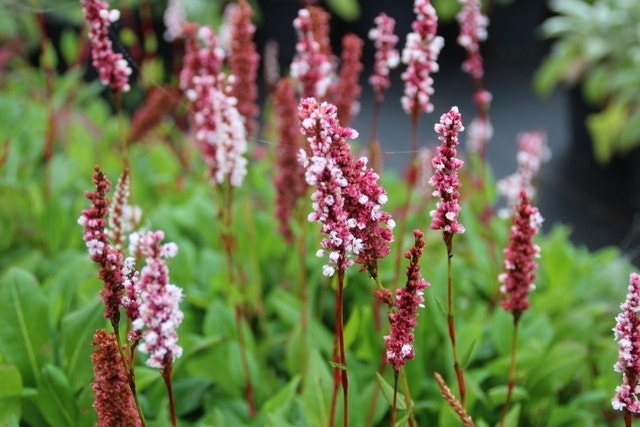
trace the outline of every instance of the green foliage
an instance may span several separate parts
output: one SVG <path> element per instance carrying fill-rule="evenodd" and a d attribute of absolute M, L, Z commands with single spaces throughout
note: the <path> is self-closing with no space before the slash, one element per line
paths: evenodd
<path fill-rule="evenodd" d="M 587 118 L 587 126 L 592 137 L 595 158 L 602 163 L 609 161 L 615 154 L 627 152 L 640 144 L 640 78 L 637 72 L 640 62 L 638 51 L 638 34 L 636 24 L 640 18 L 640 3 L 633 0 L 551 0 L 550 7 L 557 15 L 547 19 L 541 27 L 544 36 L 554 40 L 551 52 L 545 59 L 536 74 L 534 82 L 539 92 L 547 95 L 559 82 L 580 87 L 585 100 L 590 104 L 600 108 L 600 112 Z"/>
<path fill-rule="evenodd" d="M 144 222 L 152 229 L 160 229 L 181 248 L 170 264 L 172 282 L 184 288 L 184 320 L 178 332 L 185 354 L 174 364 L 173 385 L 180 426 L 327 426 L 333 387 L 332 359 L 335 310 L 333 284 L 320 274 L 322 261 L 314 256 L 320 237 L 314 224 L 295 225 L 296 234 L 303 234 L 303 248 L 286 243 L 277 231 L 272 181 L 275 146 L 269 145 L 262 160 L 252 160 L 244 186 L 234 191 L 232 231 L 238 242 L 234 252 L 243 280 L 232 280 L 220 236 L 224 230 L 217 216 L 221 204 L 188 137 L 167 125 L 129 148 L 133 200 L 144 210 Z M 83 191 L 92 190 L 92 166 L 99 163 L 114 184 L 121 170 L 120 124 L 99 94 L 100 85 L 82 83 L 78 68 L 55 78 L 55 93 L 46 94 L 43 74 L 16 60 L 0 84 L 0 160 L 0 389 L 0 426 L 92 426 L 97 421 L 93 408 L 91 342 L 95 329 L 107 327 L 98 293 L 102 285 L 84 247 L 77 217 L 88 204 Z M 538 239 L 543 251 L 531 308 L 522 316 L 518 336 L 517 381 L 506 425 L 533 426 L 604 426 L 615 417 L 609 401 L 620 378 L 611 368 L 617 355 L 611 331 L 619 303 L 624 299 L 630 266 L 615 248 L 592 253 L 573 245 L 565 227 L 553 227 Z M 475 185 L 468 179 L 464 182 L 462 219 L 467 233 L 456 237 L 453 264 L 457 310 L 455 314 L 459 351 L 469 391 L 466 407 L 479 427 L 497 424 L 505 398 L 513 334 L 513 319 L 499 307 L 499 275 L 510 222 L 481 214 L 496 203 L 493 177 L 488 170 L 484 191 L 464 191 Z M 432 286 L 425 291 L 425 308 L 419 312 L 414 359 L 404 369 L 409 391 L 399 388 L 396 425 L 407 425 L 410 414 L 405 396 L 410 396 L 417 425 L 457 426 L 458 419 L 440 394 L 432 374 L 439 371 L 456 394 L 446 320 L 446 254 L 440 233 L 429 230 L 421 271 Z M 355 268 L 349 272 L 345 296 L 345 333 L 351 426 L 389 425 L 393 390 L 393 371 L 379 368 L 388 327 L 385 312 L 371 297 L 376 284 Z M 145 355 L 138 355 L 135 366 L 137 391 L 149 426 L 169 426 L 166 393 L 159 371 L 144 366 Z M 390 256 L 380 262 L 380 277 L 385 286 L 403 286 L 404 277 L 395 278 L 394 256 L 406 250 L 412 228 L 427 229 L 434 201 L 416 192 L 402 249 L 396 243 Z M 399 211 L 408 184 L 390 170 L 381 179 L 390 197 L 389 210 Z M 42 160 L 49 112 L 56 112 L 55 146 L 49 163 Z M 72 34 L 63 37 L 64 57 L 77 58 Z M 245 394 L 249 382 L 255 397 L 257 415 L 250 417 Z M 0 32 L 7 18 L 0 13 Z M 205 2 L 192 2 L 196 12 Z M 591 91 L 599 96 L 595 78 Z M 477 169 L 478 158 L 467 162 Z M 239 305 L 247 312 L 238 316 Z"/>

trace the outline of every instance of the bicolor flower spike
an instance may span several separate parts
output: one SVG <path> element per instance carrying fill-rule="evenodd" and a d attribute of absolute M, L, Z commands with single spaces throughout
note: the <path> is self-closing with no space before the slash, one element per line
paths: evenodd
<path fill-rule="evenodd" d="M 449 112 L 442 115 L 439 123 L 435 124 L 434 130 L 441 135 L 438 139 L 442 142 L 437 149 L 437 154 L 432 160 L 432 165 L 434 169 L 434 173 L 429 182 L 434 189 L 432 195 L 440 199 L 437 203 L 436 208 L 430 214 L 432 218 L 431 229 L 440 230 L 448 234 L 459 234 L 465 231 L 464 227 L 458 220 L 458 215 L 460 211 L 459 196 L 460 181 L 458 175 L 458 171 L 464 162 L 456 157 L 457 153 L 456 148 L 459 143 L 458 134 L 464 130 L 458 108 L 454 106 Z"/>
<path fill-rule="evenodd" d="M 422 255 L 425 244 L 423 233 L 418 230 L 414 230 L 415 245 L 404 256 L 411 261 L 407 269 L 407 281 L 405 286 L 396 290 L 392 311 L 389 315 L 389 319 L 391 326 L 390 334 L 384 337 L 386 348 L 385 358 L 395 371 L 399 371 L 407 361 L 415 357 L 413 343 L 415 339 L 414 330 L 417 325 L 418 308 L 424 308 L 424 301 L 423 291 L 431 285 L 421 277 L 419 261 Z"/>
<path fill-rule="evenodd" d="M 521 315 L 530 305 L 528 298 L 531 291 L 535 289 L 534 281 L 536 276 L 535 271 L 538 266 L 535 259 L 540 257 L 540 247 L 534 244 L 534 237 L 538 232 L 543 219 L 536 207 L 532 206 L 526 193 L 522 191 L 520 195 L 521 200 L 517 207 L 510 233 L 508 246 L 504 250 L 505 258 L 503 263 L 504 272 L 497 277 L 501 284 L 500 291 L 507 297 L 501 304 L 504 309 L 512 313 L 514 317 L 514 322 L 518 322 Z"/>
<path fill-rule="evenodd" d="M 413 9 L 416 15 L 416 20 L 411 24 L 412 31 L 407 36 L 406 43 L 402 53 L 402 62 L 408 66 L 401 76 L 405 83 L 404 94 L 401 99 L 401 103 L 404 110 L 415 121 L 421 111 L 428 113 L 432 112 L 434 107 L 430 100 L 434 92 L 432 74 L 439 70 L 437 59 L 444 44 L 444 39 L 436 35 L 438 18 L 435 10 L 429 0 L 415 0 Z"/>
<path fill-rule="evenodd" d="M 622 384 L 616 388 L 612 404 L 613 409 L 625 411 L 635 414 L 640 413 L 640 402 L 638 396 L 640 392 L 640 319 L 637 315 L 640 311 L 640 275 L 636 273 L 631 273 L 626 301 L 621 306 L 621 312 L 616 318 L 616 325 L 613 330 L 615 338 L 618 344 L 618 359 L 614 366 L 614 371 L 622 373 Z"/>
<path fill-rule="evenodd" d="M 130 90 L 129 81 L 129 77 L 132 71 L 122 54 L 114 52 L 112 43 L 109 37 L 110 28 L 112 24 L 120 19 L 120 12 L 116 9 L 109 9 L 108 3 L 100 0 L 81 0 L 84 19 L 90 25 L 89 34 L 89 38 L 91 45 L 92 63 L 98 72 L 99 76 L 101 82 L 115 92 L 126 92 Z"/>
<path fill-rule="evenodd" d="M 145 259 L 145 265 L 141 271 L 139 280 L 135 283 L 140 300 L 139 311 L 139 317 L 132 322 L 132 328 L 137 331 L 141 331 L 142 342 L 138 347 L 142 353 L 149 354 L 149 358 L 146 362 L 147 366 L 160 369 L 169 366 L 182 355 L 182 348 L 177 344 L 178 338 L 177 329 L 183 319 L 183 314 L 178 307 L 182 297 L 182 289 L 173 284 L 169 284 L 169 270 L 164 260 L 174 257 L 177 253 L 177 245 L 173 243 L 160 244 L 165 234 L 161 231 L 149 232 L 142 236 L 139 243 L 141 252 Z"/>
<path fill-rule="evenodd" d="M 336 106 L 326 102 L 319 103 L 315 98 L 304 98 L 300 103 L 298 112 L 302 132 L 307 138 L 310 150 L 310 155 L 304 149 L 300 151 L 299 160 L 305 169 L 305 178 L 307 183 L 316 188 L 311 197 L 313 210 L 308 217 L 309 221 L 321 223 L 321 232 L 327 236 L 322 241 L 318 256 L 328 255 L 329 262 L 323 268 L 323 275 L 332 276 L 338 270 L 344 270 L 355 262 L 361 264 L 374 278 L 377 274 L 377 260 L 389 254 L 389 243 L 393 240 L 392 230 L 395 224 L 389 213 L 383 211 L 382 207 L 387 201 L 386 191 L 377 183 L 379 177 L 372 169 L 367 167 L 367 158 L 354 159 L 347 140 L 357 137 L 358 133 L 353 129 L 341 127 L 338 121 Z"/>

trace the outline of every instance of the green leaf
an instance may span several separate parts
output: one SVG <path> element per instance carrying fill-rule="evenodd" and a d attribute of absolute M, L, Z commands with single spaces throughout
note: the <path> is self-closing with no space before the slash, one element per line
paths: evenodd
<path fill-rule="evenodd" d="M 354 21 L 360 16 L 361 12 L 359 4 L 356 0 L 327 0 L 328 6 L 341 18 L 346 21 Z"/>
<path fill-rule="evenodd" d="M 91 355 L 93 351 L 91 344 L 92 338 L 96 330 L 104 325 L 103 311 L 100 300 L 96 299 L 94 302 L 72 313 L 68 314 L 62 319 L 61 330 L 63 337 L 62 343 L 63 355 L 63 362 L 73 390 L 77 391 L 85 384 L 91 381 L 92 372 Z"/>
<path fill-rule="evenodd" d="M 49 330 L 47 300 L 36 280 L 31 274 L 23 270 L 11 269 L 0 279 L 0 352 L 4 354 L 7 360 L 17 366 L 20 370 L 24 383 L 29 386 L 35 385 L 40 375 L 41 367 L 51 360 L 53 345 Z"/>
<path fill-rule="evenodd" d="M 593 140 L 593 145 L 594 155 L 597 161 L 604 163 L 608 162 L 616 152 L 620 139 L 620 132 L 624 129 L 629 117 L 629 112 L 626 105 L 620 103 L 608 105 L 602 112 L 589 115 L 586 119 L 586 123 Z"/>
<path fill-rule="evenodd" d="M 268 416 L 282 415 L 289 412 L 289 409 L 295 397 L 296 391 L 301 379 L 299 375 L 295 375 L 289 383 L 264 403 L 261 410 L 261 414 Z"/>
<path fill-rule="evenodd" d="M 38 394 L 35 398 L 38 407 L 47 421 L 53 426 L 67 426 L 71 427 L 76 425 L 77 417 L 77 409 L 75 405 L 75 398 L 68 379 L 60 368 L 53 365 L 47 364 L 44 368 L 38 382 L 37 390 Z"/>
<path fill-rule="evenodd" d="M 22 378 L 18 369 L 15 365 L 0 365 L 0 427 L 18 427 L 21 413 L 21 396 L 23 389 Z"/>
<path fill-rule="evenodd" d="M 387 382 L 383 376 L 376 372 L 376 376 L 382 392 L 391 407 L 392 403 L 393 405 L 394 388 Z M 405 399 L 404 395 L 398 391 L 396 395 L 396 410 L 407 410 Z"/>

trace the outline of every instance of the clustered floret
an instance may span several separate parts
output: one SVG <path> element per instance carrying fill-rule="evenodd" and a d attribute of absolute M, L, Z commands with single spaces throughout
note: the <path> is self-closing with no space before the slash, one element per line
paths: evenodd
<path fill-rule="evenodd" d="M 290 75 L 297 83 L 299 87 L 299 92 L 302 97 L 309 97 L 324 98 L 327 94 L 329 88 L 332 84 L 335 77 L 335 67 L 330 55 L 323 51 L 321 41 L 316 39 L 311 14 L 309 8 L 302 8 L 299 12 L 293 23 L 297 33 L 296 54 L 290 68 Z"/>
<path fill-rule="evenodd" d="M 196 141 L 203 155 L 212 183 L 217 185 L 227 181 L 234 187 L 240 187 L 246 174 L 247 159 L 243 156 L 247 149 L 246 132 L 242 117 L 237 109 L 237 101 L 235 97 L 230 96 L 231 87 L 220 71 L 224 57 L 224 52 L 217 44 L 215 33 L 208 26 L 203 26 L 196 30 L 192 27 L 186 27 L 187 45 L 184 66 L 180 75 L 180 84 L 192 106 Z"/>
<path fill-rule="evenodd" d="M 487 39 L 487 28 L 489 21 L 487 17 L 482 14 L 480 0 L 459 0 L 463 6 L 456 18 L 460 26 L 460 32 L 457 40 L 458 44 L 466 50 L 468 55 L 466 60 L 462 63 L 462 69 L 476 79 L 481 79 L 484 74 L 483 59 L 480 53 L 479 43 Z"/>
<path fill-rule="evenodd" d="M 384 97 L 384 93 L 390 86 L 390 79 L 389 74 L 391 69 L 395 69 L 399 64 L 400 60 L 400 56 L 398 51 L 395 47 L 398 41 L 398 37 L 394 34 L 395 20 L 384 13 L 382 13 L 375 18 L 374 23 L 377 25 L 369 31 L 368 36 L 374 43 L 376 51 L 373 72 L 369 79 L 369 82 L 373 88 L 377 102 L 382 102 Z"/>
<path fill-rule="evenodd" d="M 300 101 L 298 117 L 301 125 L 301 132 L 306 135 L 311 151 L 310 155 L 301 149 L 299 159 L 306 170 L 305 177 L 307 183 L 317 189 L 311 196 L 313 210 L 308 217 L 309 221 L 321 223 L 321 232 L 327 235 L 322 241 L 318 256 L 328 254 L 329 262 L 323 268 L 323 275 L 331 276 L 338 270 L 343 270 L 357 262 L 373 276 L 377 275 L 377 260 L 389 254 L 389 244 L 393 239 L 392 230 L 395 224 L 390 215 L 381 209 L 388 199 L 384 190 L 377 182 L 379 177 L 372 169 L 367 167 L 367 158 L 354 159 L 350 151 L 350 147 L 346 140 L 355 138 L 358 134 L 355 130 L 341 127 L 337 119 L 336 106 L 326 102 L 319 103 L 315 98 L 306 98 Z"/>
<path fill-rule="evenodd" d="M 175 285 L 169 283 L 169 270 L 164 260 L 175 257 L 178 249 L 175 243 L 160 244 L 164 237 L 164 233 L 160 231 L 146 233 L 140 240 L 140 250 L 145 259 L 145 264 L 135 285 L 140 301 L 139 310 L 139 317 L 132 322 L 132 328 L 141 332 L 142 343 L 138 347 L 141 352 L 150 355 L 146 362 L 147 366 L 155 368 L 163 368 L 172 365 L 174 361 L 182 355 L 182 348 L 177 344 L 178 338 L 177 329 L 183 319 L 183 314 L 178 307 L 182 297 L 182 289 Z"/>
<path fill-rule="evenodd" d="M 543 220 L 537 208 L 531 205 L 530 199 L 523 190 L 520 194 L 521 201 L 517 207 L 510 233 L 508 246 L 504 250 L 505 258 L 503 264 L 505 271 L 499 275 L 498 279 L 501 284 L 500 290 L 507 298 L 501 302 L 502 307 L 513 314 L 514 322 L 518 322 L 521 315 L 530 305 L 528 298 L 531 291 L 535 289 L 535 272 L 538 266 L 535 259 L 540 257 L 540 247 L 534 243 L 534 237 L 537 233 Z"/>
<path fill-rule="evenodd" d="M 404 256 L 411 261 L 407 269 L 407 281 L 405 286 L 397 289 L 395 293 L 395 302 L 393 302 L 393 311 L 388 315 L 391 326 L 390 334 L 384 337 L 386 348 L 385 358 L 395 371 L 399 371 L 408 360 L 412 360 L 415 356 L 413 344 L 415 339 L 414 330 L 417 325 L 418 308 L 424 308 L 424 290 L 431 285 L 421 277 L 419 261 L 425 245 L 423 233 L 418 230 L 414 230 L 415 245 Z"/>
<path fill-rule="evenodd" d="M 413 9 L 416 14 L 416 19 L 412 24 L 412 31 L 407 36 L 406 43 L 402 53 L 402 62 L 407 65 L 407 69 L 403 72 L 401 77 L 405 83 L 404 94 L 401 99 L 403 110 L 415 120 L 421 111 L 428 113 L 432 112 L 434 107 L 429 98 L 434 94 L 432 74 L 440 69 L 436 60 L 444 44 L 444 39 L 436 35 L 437 27 L 437 17 L 435 9 L 428 0 L 415 0 Z"/>
<path fill-rule="evenodd" d="M 614 366 L 614 371 L 622 373 L 622 384 L 616 388 L 612 404 L 613 409 L 626 411 L 636 414 L 640 413 L 640 402 L 638 398 L 640 391 L 640 320 L 638 316 L 640 309 L 640 274 L 632 273 L 630 277 L 627 296 L 625 301 L 620 307 L 622 311 L 616 318 L 616 325 L 613 329 L 615 338 L 618 343 L 618 359 Z"/>
<path fill-rule="evenodd" d="M 432 165 L 434 169 L 434 173 L 429 182 L 434 189 L 433 196 L 441 199 L 437 202 L 436 209 L 430 212 L 432 218 L 431 229 L 436 230 L 441 230 L 445 233 L 453 235 L 463 233 L 466 228 L 457 220 L 460 210 L 458 190 L 461 186 L 457 171 L 462 167 L 463 161 L 457 158 L 456 147 L 459 143 L 458 134 L 464 130 L 458 108 L 454 106 L 446 113 L 441 116 L 439 123 L 435 124 L 434 128 L 437 133 L 442 134 L 439 138 L 441 144 L 437 149 L 437 154 L 432 160 Z"/>
<path fill-rule="evenodd" d="M 109 10 L 107 2 L 96 0 L 81 0 L 84 19 L 90 24 L 89 35 L 89 39 L 91 44 L 92 58 L 93 65 L 98 72 L 100 81 L 115 92 L 126 92 L 130 90 L 129 81 L 129 77 L 132 71 L 122 54 L 114 52 L 111 40 L 109 38 L 109 31 L 112 24 L 120 19 L 120 12 L 116 9 Z"/>

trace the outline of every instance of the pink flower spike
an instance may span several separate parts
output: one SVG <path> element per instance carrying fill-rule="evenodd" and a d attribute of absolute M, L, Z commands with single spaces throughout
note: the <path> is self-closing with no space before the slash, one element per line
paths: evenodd
<path fill-rule="evenodd" d="M 237 99 L 237 109 L 243 118 L 245 126 L 246 135 L 251 136 L 257 124 L 255 120 L 259 110 L 256 100 L 258 96 L 257 79 L 258 66 L 260 58 L 257 52 L 254 40 L 255 28 L 251 21 L 253 11 L 247 0 L 242 0 L 237 3 L 237 7 L 231 12 L 231 33 L 229 63 L 230 72 L 233 77 L 231 95 Z"/>
<path fill-rule="evenodd" d="M 129 81 L 129 76 L 132 71 L 122 54 L 114 52 L 111 40 L 109 38 L 110 25 L 120 19 L 120 12 L 116 9 L 108 9 L 108 3 L 100 0 L 81 0 L 84 19 L 90 25 L 89 34 L 93 61 L 93 65 L 98 72 L 101 82 L 115 92 L 126 92 L 130 90 Z"/>
<path fill-rule="evenodd" d="M 311 97 L 324 98 L 330 86 L 335 78 L 335 67 L 329 54 L 323 50 L 325 41 L 316 39 L 316 35 L 319 31 L 314 31 L 314 27 L 311 13 L 309 8 L 304 8 L 298 11 L 298 15 L 293 24 L 296 30 L 298 38 L 296 45 L 296 54 L 290 68 L 290 72 L 291 76 L 298 85 L 301 96 L 306 97 Z"/>
<path fill-rule="evenodd" d="M 375 18 L 374 23 L 377 25 L 369 31 L 368 36 L 374 43 L 376 51 L 375 56 L 374 70 L 368 81 L 373 88 L 377 103 L 381 103 L 384 97 L 384 93 L 390 86 L 390 80 L 389 75 L 391 69 L 395 69 L 399 64 L 400 60 L 400 56 L 398 51 L 395 47 L 398 41 L 398 37 L 394 34 L 395 20 L 384 13 L 382 13 Z"/>
<path fill-rule="evenodd" d="M 497 184 L 498 192 L 507 199 L 507 210 L 501 213 L 505 216 L 511 215 L 519 200 L 519 194 L 523 189 L 531 200 L 536 196 L 535 181 L 539 174 L 543 164 L 549 160 L 551 156 L 551 152 L 547 145 L 546 134 L 540 131 L 521 132 L 517 137 L 519 149 L 517 156 L 517 171 L 513 174 L 499 180 Z"/>
<path fill-rule="evenodd" d="M 346 126 L 350 124 L 352 120 L 358 113 L 360 108 L 359 99 L 361 92 L 361 87 L 359 84 L 359 78 L 363 68 L 361 59 L 364 42 L 359 37 L 354 34 L 346 34 L 342 40 L 341 67 L 337 84 L 332 87 L 332 94 L 337 108 L 340 121 Z"/>
<path fill-rule="evenodd" d="M 436 132 L 442 135 L 438 138 L 442 143 L 437 149 L 437 154 L 432 160 L 432 165 L 434 169 L 434 173 L 429 182 L 434 189 L 433 196 L 439 198 L 436 208 L 430 214 L 432 218 L 431 229 L 436 230 L 442 230 L 446 235 L 460 234 L 465 231 L 464 226 L 458 222 L 458 215 L 460 211 L 460 206 L 458 202 L 460 183 L 457 171 L 463 166 L 463 161 L 455 157 L 457 153 L 456 147 L 459 143 L 458 133 L 464 131 L 458 108 L 454 106 L 448 113 L 443 114 L 434 128 Z"/>
<path fill-rule="evenodd" d="M 159 244 L 164 237 L 163 231 L 149 232 L 140 238 L 140 248 L 146 264 L 141 271 L 140 278 L 135 284 L 140 298 L 139 317 L 132 322 L 132 328 L 141 333 L 142 342 L 139 347 L 140 352 L 151 355 L 145 364 L 150 367 L 161 369 L 172 365 L 174 361 L 182 355 L 182 348 L 177 344 L 178 338 L 177 329 L 183 319 L 183 314 L 178 307 L 182 297 L 182 289 L 169 283 L 169 271 L 164 260 L 173 257 L 177 252 L 177 246 L 173 243 Z"/>
<path fill-rule="evenodd" d="M 246 132 L 242 117 L 238 111 L 236 98 L 229 95 L 230 86 L 220 70 L 224 54 L 223 50 L 217 45 L 217 39 L 212 29 L 204 26 L 196 30 L 192 25 L 186 28 L 187 43 L 184 66 L 180 74 L 180 85 L 191 104 L 196 141 L 201 151 L 213 185 L 218 185 L 228 181 L 231 186 L 239 187 L 242 183 L 246 172 L 247 161 L 244 155 L 247 149 Z"/>
<path fill-rule="evenodd" d="M 407 269 L 407 281 L 405 286 L 396 290 L 393 312 L 388 315 L 391 326 L 390 334 L 384 337 L 386 348 L 385 358 L 395 371 L 399 371 L 407 361 L 414 358 L 414 330 L 417 325 L 418 308 L 424 308 L 424 300 L 423 291 L 431 285 L 421 277 L 419 261 L 425 245 L 423 233 L 418 230 L 414 230 L 415 245 L 404 256 L 411 261 Z"/>
<path fill-rule="evenodd" d="M 460 26 L 460 32 L 457 40 L 458 44 L 466 50 L 469 55 L 462 65 L 462 70 L 470 75 L 475 79 L 482 79 L 484 74 L 483 59 L 480 53 L 479 43 L 487 39 L 487 28 L 489 21 L 487 17 L 481 13 L 480 6 L 481 8 L 480 0 L 459 0 L 462 5 L 461 11 L 457 14 L 456 18 Z"/>
<path fill-rule="evenodd" d="M 536 288 L 533 282 L 535 278 L 535 271 L 538 266 L 534 260 L 540 256 L 540 249 L 533 241 L 543 220 L 537 208 L 531 206 L 530 201 L 526 193 L 523 190 L 520 194 L 521 201 L 517 207 L 510 233 L 508 246 L 504 249 L 505 258 L 503 263 L 505 271 L 499 275 L 498 280 L 502 284 L 500 291 L 507 297 L 501 304 L 506 311 L 512 312 L 516 324 L 524 311 L 529 308 L 528 294 Z"/>
<path fill-rule="evenodd" d="M 613 410 L 620 410 L 634 414 L 640 413 L 640 402 L 638 396 L 640 392 L 640 319 L 637 315 L 640 311 L 640 275 L 636 273 L 631 273 L 629 281 L 628 293 L 624 303 L 620 306 L 622 311 L 616 318 L 616 325 L 613 329 L 614 335 L 618 345 L 618 359 L 614 366 L 614 371 L 622 373 L 622 384 L 616 388 L 612 404 Z"/>
<path fill-rule="evenodd" d="M 432 112 L 434 107 L 430 100 L 434 92 L 431 74 L 437 72 L 439 68 L 437 61 L 438 56 L 444 44 L 444 39 L 436 35 L 438 19 L 434 8 L 428 0 L 415 0 L 413 9 L 416 15 L 416 19 L 412 24 L 412 32 L 407 35 L 406 43 L 402 53 L 402 62 L 408 66 L 401 76 L 405 83 L 404 94 L 401 99 L 401 103 L 405 112 L 411 116 L 412 120 L 416 120 L 421 110 L 427 113 Z"/>
<path fill-rule="evenodd" d="M 390 215 L 381 209 L 388 199 L 383 188 L 378 185 L 379 176 L 369 167 L 365 157 L 355 160 L 352 155 L 347 140 L 357 137 L 357 132 L 353 129 L 341 127 L 338 121 L 336 107 L 326 102 L 319 103 L 315 98 L 306 98 L 300 101 L 298 112 L 302 133 L 306 135 L 310 150 L 310 156 L 304 150 L 300 151 L 299 160 L 306 170 L 305 179 L 309 185 L 316 187 L 316 191 L 311 196 L 313 210 L 308 217 L 309 221 L 321 223 L 321 232 L 327 236 L 322 241 L 318 256 L 328 255 L 329 263 L 323 267 L 323 275 L 331 276 L 338 270 L 343 270 L 357 262 L 373 276 L 377 276 L 377 260 L 389 254 L 389 244 L 393 239 L 392 230 L 395 224 Z"/>

